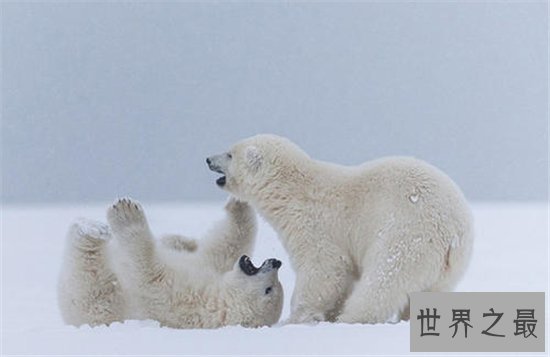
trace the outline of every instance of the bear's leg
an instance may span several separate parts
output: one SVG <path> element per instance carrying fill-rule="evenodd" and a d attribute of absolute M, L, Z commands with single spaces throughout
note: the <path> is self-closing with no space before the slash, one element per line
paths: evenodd
<path fill-rule="evenodd" d="M 244 254 L 250 254 L 254 244 L 255 237 L 257 230 L 255 213 L 248 204 L 231 197 L 228 201 L 225 207 L 227 215 L 226 219 L 218 223 L 208 234 L 200 244 L 203 244 L 199 250 L 209 265 L 214 267 L 218 272 L 226 272 L 232 269 L 236 261 Z"/>
<path fill-rule="evenodd" d="M 408 291 L 407 287 L 395 287 L 391 288 L 375 284 L 366 284 L 362 279 L 357 285 L 355 289 L 346 303 L 342 313 L 337 319 L 338 322 L 347 323 L 366 323 L 370 324 L 383 323 L 392 323 L 400 321 L 408 321 L 410 317 L 410 313 Z M 368 289 L 363 287 L 368 285 Z M 414 291 L 422 291 L 422 289 L 416 290 Z"/>
<path fill-rule="evenodd" d="M 291 316 L 286 323 L 307 323 L 323 321 L 334 321 L 339 314 L 355 280 L 355 275 L 350 258 L 344 253 L 326 246 L 323 250 L 318 250 L 316 255 L 304 262 L 294 262 L 294 266 L 298 267 L 296 273 L 296 282 L 291 302 Z"/>
<path fill-rule="evenodd" d="M 384 245 L 372 248 L 363 261 L 364 268 L 363 273 L 346 303 L 342 313 L 338 318 L 338 322 L 351 323 L 383 323 L 393 321 L 397 319 L 409 319 L 409 293 L 425 291 L 437 281 L 443 269 L 444 253 L 438 244 L 433 244 L 437 239 L 429 236 L 423 237 L 395 239 L 388 249 Z"/>
<path fill-rule="evenodd" d="M 66 251 L 58 288 L 59 292 L 59 304 L 63 319 L 66 323 L 78 326 L 84 324 L 96 325 L 103 324 L 109 324 L 115 321 L 122 321 L 124 317 L 125 303 L 118 280 L 108 265 L 106 258 L 106 245 L 111 236 L 107 226 L 98 222 L 80 220 L 71 226 L 68 233 Z"/>
<path fill-rule="evenodd" d="M 160 241 L 164 247 L 174 250 L 179 251 L 185 251 L 191 253 L 196 251 L 198 246 L 196 240 L 181 235 L 173 234 L 169 234 L 161 237 Z"/>
<path fill-rule="evenodd" d="M 166 314 L 170 309 L 170 293 L 174 279 L 172 270 L 168 269 L 157 255 L 154 238 L 147 222 L 143 208 L 139 203 L 128 198 L 119 200 L 107 210 L 107 218 L 113 232 L 113 238 L 118 244 L 120 253 L 126 261 L 123 271 L 125 281 L 128 285 L 132 295 L 132 312 L 141 318 L 150 318 L 158 321 L 163 324 L 170 320 L 171 316 Z"/>
<path fill-rule="evenodd" d="M 120 245 L 124 253 L 128 255 L 131 261 L 138 267 L 145 269 L 149 269 L 155 255 L 155 246 L 154 239 L 146 219 L 144 210 L 139 203 L 128 198 L 123 198 L 116 201 L 107 211 L 107 219 L 112 230 L 114 237 Z"/>
<path fill-rule="evenodd" d="M 121 249 L 121 254 L 125 254 L 130 264 L 126 272 L 134 284 L 142 285 L 152 283 L 158 283 L 163 284 L 165 279 L 165 267 L 157 258 L 154 238 L 146 219 L 144 210 L 138 202 L 128 198 L 123 198 L 116 201 L 107 211 L 107 219 L 113 231 L 114 238 L 118 243 Z M 158 284 L 153 284 L 158 287 Z"/>

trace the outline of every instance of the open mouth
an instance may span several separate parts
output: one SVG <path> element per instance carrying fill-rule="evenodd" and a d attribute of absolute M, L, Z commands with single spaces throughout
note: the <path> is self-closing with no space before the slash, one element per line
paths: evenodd
<path fill-rule="evenodd" d="M 255 267 L 248 256 L 244 255 L 240 258 L 239 265 L 240 269 L 247 275 L 252 276 L 250 275 L 254 275 L 258 273 L 260 269 Z"/>
<path fill-rule="evenodd" d="M 226 176 L 222 176 L 220 177 L 216 180 L 216 184 L 221 187 L 223 187 L 226 183 Z"/>
<path fill-rule="evenodd" d="M 270 271 L 279 269 L 283 263 L 277 259 L 272 258 L 264 261 L 260 268 L 255 267 L 247 255 L 242 255 L 239 261 L 239 267 L 245 274 L 250 276 L 255 275 L 260 271 L 265 273 Z"/>
<path fill-rule="evenodd" d="M 226 182 L 226 178 L 225 173 L 221 168 L 221 167 L 214 162 L 217 160 L 211 160 L 209 157 L 206 161 L 210 170 L 223 175 L 216 180 L 216 184 L 220 187 L 221 187 L 225 186 Z"/>

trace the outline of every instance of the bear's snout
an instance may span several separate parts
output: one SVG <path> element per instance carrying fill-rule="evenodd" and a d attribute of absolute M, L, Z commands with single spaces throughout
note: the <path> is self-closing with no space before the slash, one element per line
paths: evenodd
<path fill-rule="evenodd" d="M 274 270 L 278 270 L 281 266 L 282 264 L 280 260 L 273 258 L 266 260 L 259 269 L 260 272 L 264 273 L 268 273 Z"/>
<path fill-rule="evenodd" d="M 206 162 L 210 170 L 223 174 L 224 173 L 221 169 L 219 164 L 216 161 L 215 157 L 207 157 L 206 160 Z"/>
<path fill-rule="evenodd" d="M 282 263 L 280 260 L 272 258 L 272 259 L 267 260 L 264 264 L 265 266 L 270 267 L 274 269 L 278 269 L 281 267 Z"/>
<path fill-rule="evenodd" d="M 239 259 L 239 264 L 240 268 L 245 274 L 250 276 L 258 274 L 259 272 L 264 273 L 270 272 L 270 271 L 279 269 L 281 267 L 282 263 L 280 260 L 273 258 L 264 261 L 260 268 L 256 268 L 253 264 L 248 256 L 244 255 Z"/>
<path fill-rule="evenodd" d="M 224 155 L 216 155 L 206 158 L 206 162 L 210 170 L 218 173 L 224 175 L 216 180 L 216 184 L 220 187 L 224 187 L 226 183 L 226 176 L 225 176 L 227 169 L 228 164 L 227 160 L 228 154 Z"/>
<path fill-rule="evenodd" d="M 225 168 L 227 167 L 227 163 L 222 156 L 223 155 L 215 155 L 207 158 L 206 157 L 206 162 L 210 170 L 221 174 L 225 174 Z"/>

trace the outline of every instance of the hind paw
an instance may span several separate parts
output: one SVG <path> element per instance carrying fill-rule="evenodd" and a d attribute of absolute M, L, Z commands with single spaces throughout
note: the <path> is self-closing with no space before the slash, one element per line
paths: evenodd
<path fill-rule="evenodd" d="M 108 226 L 100 222 L 79 218 L 71 226 L 69 230 L 69 236 L 75 245 L 82 249 L 89 250 L 93 250 L 111 238 L 111 233 Z"/>

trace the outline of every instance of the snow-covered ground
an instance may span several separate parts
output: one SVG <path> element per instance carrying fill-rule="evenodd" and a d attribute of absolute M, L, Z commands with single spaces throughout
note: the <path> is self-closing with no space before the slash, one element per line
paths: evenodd
<path fill-rule="evenodd" d="M 28 207 L 4 206 L 2 214 L 2 354 L 80 355 L 109 354 L 155 355 L 228 354 L 270 355 L 283 354 L 407 354 L 409 350 L 409 323 L 378 325 L 347 325 L 323 323 L 315 326 L 301 325 L 276 326 L 271 328 L 247 329 L 240 327 L 228 327 L 216 330 L 179 330 L 159 327 L 154 321 L 131 321 L 106 327 L 70 327 L 63 324 L 58 310 L 56 296 L 56 283 L 66 230 L 73 219 L 79 216 L 104 220 L 106 203 L 100 206 L 41 206 Z M 473 258 L 469 270 L 457 289 L 461 291 L 547 291 L 548 273 L 548 204 L 491 204 L 473 204 L 476 223 L 476 239 Z M 172 205 L 143 202 L 152 228 L 156 233 L 175 232 L 198 236 L 211 226 L 213 221 L 223 216 L 223 203 Z M 287 316 L 294 279 L 287 256 L 270 227 L 260 219 L 260 229 L 253 260 L 257 264 L 266 258 L 277 257 L 284 262 L 279 274 L 286 292 L 283 319 Z"/>

